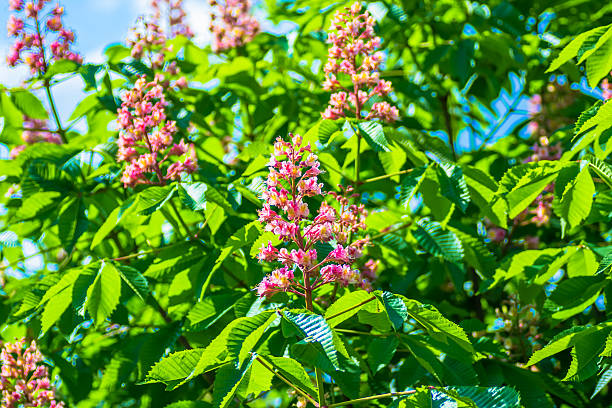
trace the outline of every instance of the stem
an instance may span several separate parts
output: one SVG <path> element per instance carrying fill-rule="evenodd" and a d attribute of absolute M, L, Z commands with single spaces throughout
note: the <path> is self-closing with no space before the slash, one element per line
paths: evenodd
<path fill-rule="evenodd" d="M 371 240 L 375 240 L 376 239 L 384 236 L 391 233 L 410 227 L 412 224 L 412 220 L 408 222 L 403 224 L 397 227 L 389 229 L 390 230 L 383 230 L 383 232 L 372 237 L 371 236 Z"/>
<path fill-rule="evenodd" d="M 410 390 L 412 391 L 391 392 L 389 393 L 376 395 L 357 399 L 342 402 L 330 405 L 326 408 L 331 408 L 343 406 L 362 402 L 391 397 L 400 396 L 410 395 L 416 393 L 416 390 Z"/>
<path fill-rule="evenodd" d="M 267 369 L 292 388 L 297 392 L 304 397 L 314 405 L 319 408 L 319 404 L 308 394 L 303 391 L 298 387 L 292 383 L 268 364 L 266 360 L 264 360 L 261 356 L 257 356 L 256 359 L 258 361 Z"/>
<path fill-rule="evenodd" d="M 324 384 L 322 376 L 322 372 L 320 368 L 315 367 L 316 382 L 318 390 L 318 406 L 325 406 L 325 399 Z M 310 282 L 310 278 L 305 271 L 303 275 L 305 287 L 305 297 L 306 307 L 308 311 L 313 311 L 312 296 L 312 287 Z"/>
<path fill-rule="evenodd" d="M 408 169 L 404 170 L 392 173 L 367 179 L 359 183 L 359 184 L 363 184 L 373 182 L 392 177 L 409 173 L 413 171 L 415 169 Z"/>
<path fill-rule="evenodd" d="M 443 115 L 445 123 L 446 131 L 448 135 L 450 148 L 452 153 L 453 160 L 456 162 L 457 160 L 457 153 L 456 155 L 454 136 L 452 126 L 451 119 L 448 102 L 448 94 L 439 97 L 439 99 L 442 105 L 443 111 Z"/>
<path fill-rule="evenodd" d="M 173 199 L 169 200 L 170 205 L 174 212 L 177 218 L 185 230 L 187 236 L 191 236 L 191 233 L 189 228 L 182 217 L 181 216 L 176 206 L 172 200 Z"/>
<path fill-rule="evenodd" d="M 56 123 L 57 131 L 61 138 L 63 143 L 66 144 L 67 142 L 65 131 L 62 126 L 61 121 L 59 117 L 51 91 L 50 85 L 48 79 L 44 79 L 44 86 L 54 118 Z"/>
<path fill-rule="evenodd" d="M 61 123 L 50 88 L 50 82 L 48 78 L 43 79 L 43 85 L 45 89 L 52 112 L 56 123 L 57 131 L 61 138 L 63 143 L 66 144 L 67 140 L 65 135 L 65 131 Z M 46 73 L 48 68 L 47 60 L 46 60 L 44 47 L 42 43 L 44 37 L 41 35 L 40 24 L 38 18 L 38 14 L 35 17 L 36 26 L 36 30 L 40 44 L 40 49 L 43 62 L 43 70 L 42 72 Z"/>
<path fill-rule="evenodd" d="M 341 315 L 357 308 L 370 302 L 377 299 L 376 298 L 375 296 L 372 296 L 372 297 L 359 303 L 360 304 L 355 305 L 326 318 L 326 320 L 330 320 Z"/>

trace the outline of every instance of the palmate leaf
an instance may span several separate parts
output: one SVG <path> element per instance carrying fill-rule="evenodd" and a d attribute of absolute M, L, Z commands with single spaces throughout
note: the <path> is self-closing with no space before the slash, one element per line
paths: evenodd
<path fill-rule="evenodd" d="M 205 349 L 196 349 L 200 352 L 197 358 L 190 356 L 188 360 L 183 361 L 182 371 L 176 372 L 169 377 L 165 377 L 163 371 L 150 372 L 147 376 L 146 382 L 164 382 L 171 390 L 204 373 L 229 363 L 234 359 L 236 364 L 229 364 L 233 366 L 239 364 L 237 360 L 249 354 L 262 336 L 265 329 L 254 332 L 248 332 L 257 324 L 264 324 L 267 328 L 273 318 L 273 312 L 265 312 L 255 316 L 239 318 L 232 321 Z M 162 359 L 158 364 L 162 364 L 166 359 Z"/>
<path fill-rule="evenodd" d="M 444 196 L 454 203 L 465 213 L 470 201 L 470 195 L 468 189 L 461 167 L 451 163 L 443 162 L 437 166 L 437 175 L 443 197 Z"/>
<path fill-rule="evenodd" d="M 63 275 L 61 279 L 54 285 L 48 289 L 40 301 L 39 306 L 44 306 L 41 318 L 41 332 L 46 333 L 60 318 L 63 314 L 73 303 L 73 299 L 75 288 L 77 281 L 81 280 L 80 284 L 93 279 L 98 270 L 100 264 L 96 262 L 83 267 L 73 268 Z"/>
<path fill-rule="evenodd" d="M 24 115 L 34 119 L 47 119 L 48 115 L 47 111 L 42 103 L 35 95 L 30 92 L 26 90 L 19 90 L 21 91 L 12 92 L 11 97 L 14 104 Z"/>
<path fill-rule="evenodd" d="M 291 312 L 293 311 L 284 311 L 283 316 L 300 331 L 307 341 L 314 342 L 320 346 L 335 368 L 339 368 L 337 352 L 333 339 L 333 330 L 322 316 L 317 315 L 307 311 Z"/>
<path fill-rule="evenodd" d="M 443 229 L 441 225 L 437 222 L 426 219 L 418 220 L 416 229 L 411 232 L 415 238 L 423 248 L 433 255 L 440 256 L 451 262 L 460 262 L 463 258 L 463 248 L 461 242 L 453 232 Z"/>
<path fill-rule="evenodd" d="M 197 331 L 204 330 L 209 327 L 234 308 L 236 302 L 245 295 L 243 292 L 237 292 L 235 293 L 216 293 L 206 297 L 200 302 L 196 303 L 187 316 L 190 327 L 190 331 Z"/>

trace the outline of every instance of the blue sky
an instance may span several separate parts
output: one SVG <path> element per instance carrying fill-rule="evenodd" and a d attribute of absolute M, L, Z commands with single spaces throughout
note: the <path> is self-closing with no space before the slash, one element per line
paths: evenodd
<path fill-rule="evenodd" d="M 64 0 L 60 2 L 65 8 L 65 25 L 76 33 L 77 41 L 75 49 L 83 55 L 85 62 L 94 63 L 103 61 L 103 49 L 110 44 L 124 41 L 129 31 L 139 16 L 147 12 L 150 0 Z M 195 34 L 195 42 L 202 45 L 209 42 L 210 7 L 207 0 L 185 0 L 185 6 L 187 14 L 187 20 Z M 78 77 L 54 87 L 54 95 L 57 100 L 62 118 L 67 118 L 82 96 L 82 83 Z M 0 65 L 0 83 L 5 86 L 18 86 L 29 76 L 25 67 L 9 68 L 5 62 L 5 58 L 13 41 L 3 33 L 0 37 L 0 50 L 2 61 Z M 9 16 L 8 2 L 3 0 L 3 5 L 0 9 L 0 20 L 4 27 Z"/>

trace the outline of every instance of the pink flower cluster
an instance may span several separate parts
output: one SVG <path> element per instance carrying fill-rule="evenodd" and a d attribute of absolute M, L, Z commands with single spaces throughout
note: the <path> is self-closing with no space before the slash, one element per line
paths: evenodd
<path fill-rule="evenodd" d="M 222 4 L 214 0 L 210 0 L 210 5 L 214 11 L 211 15 L 211 24 L 210 29 L 214 37 L 214 41 L 213 46 L 216 51 L 223 51 L 228 49 L 240 47 L 252 41 L 255 36 L 259 33 L 260 28 L 259 23 L 250 13 L 251 4 L 249 0 L 225 0 Z"/>
<path fill-rule="evenodd" d="M 302 138 L 298 135 L 291 135 L 291 142 L 286 142 L 279 138 L 274 145 L 272 157 L 268 165 L 270 170 L 263 195 L 265 203 L 259 214 L 259 220 L 265 226 L 265 230 L 272 232 L 285 242 L 293 244 L 293 249 L 274 247 L 270 241 L 259 249 L 258 259 L 263 262 L 279 262 L 283 265 L 265 277 L 257 287 L 259 296 L 269 296 L 280 291 L 288 291 L 302 296 L 322 285 L 332 282 L 337 282 L 343 285 L 353 284 L 365 288 L 370 288 L 370 281 L 375 278 L 378 263 L 372 260 L 366 262 L 361 271 L 352 266 L 362 255 L 363 248 L 369 243 L 368 238 L 356 240 L 350 244 L 350 238 L 360 231 L 365 229 L 365 219 L 367 212 L 363 205 L 350 204 L 348 194 L 353 190 L 348 186 L 342 195 L 335 193 L 326 193 L 323 189 L 323 184 L 318 182 L 318 175 L 322 172 L 319 168 L 320 164 L 316 155 L 312 153 L 310 144 L 303 146 Z M 306 200 L 310 197 L 327 195 L 331 195 L 340 207 L 339 211 L 323 201 L 312 221 L 309 205 Z M 315 247 L 316 243 L 330 243 L 334 249 L 320 261 Z M 295 275 L 298 271 L 302 277 L 301 284 Z"/>
<path fill-rule="evenodd" d="M 173 137 L 178 131 L 175 121 L 167 120 L 165 110 L 167 103 L 164 96 L 162 87 L 156 80 L 147 84 L 146 77 L 141 77 L 136 82 L 133 88 L 122 96 L 122 106 L 118 111 L 118 122 L 120 129 L 117 158 L 119 162 L 128 162 L 121 179 L 125 187 L 131 187 L 137 184 L 164 184 L 169 180 L 178 180 L 182 172 L 191 173 L 197 171 L 197 162 L 194 146 L 186 144 L 182 138 L 179 143 L 174 143 Z M 173 156 L 180 158 L 169 164 Z"/>
<path fill-rule="evenodd" d="M 328 36 L 328 42 L 332 44 L 328 52 L 328 61 L 324 68 L 326 79 L 323 85 L 324 89 L 330 91 L 338 91 L 331 95 L 329 105 L 321 116 L 328 119 L 336 119 L 354 114 L 359 119 L 363 117 L 364 108 L 372 98 L 378 99 L 386 96 L 393 90 L 390 82 L 381 79 L 378 71 L 383 58 L 382 52 L 376 51 L 380 46 L 381 38 L 374 35 L 374 20 L 367 11 L 362 13 L 362 7 L 360 3 L 356 2 L 344 12 L 337 11 L 332 21 L 331 31 Z M 372 119 L 377 118 L 390 122 L 396 121 L 399 117 L 399 112 L 397 108 L 384 101 L 377 101 L 372 104 L 369 112 L 365 115 L 365 119 Z M 351 91 L 343 86 L 338 78 L 339 73 L 350 76 L 353 87 Z"/>
<path fill-rule="evenodd" d="M 163 70 L 164 74 L 157 72 L 154 77 L 166 88 L 171 87 L 182 89 L 187 88 L 187 79 L 182 75 L 171 83 L 165 76 L 177 76 L 181 73 L 176 61 L 166 63 L 167 53 L 171 51 L 171 47 L 166 47 L 166 41 L 179 35 L 185 36 L 189 38 L 193 37 L 192 31 L 184 21 L 186 14 L 182 5 L 182 0 L 152 0 L 151 5 L 154 14 L 149 18 L 141 18 L 136 26 L 131 29 L 131 37 L 126 40 L 131 49 L 131 56 L 136 59 L 142 59 L 149 63 L 150 67 L 154 70 Z M 165 33 L 161 23 L 163 13 L 160 1 L 166 5 L 167 30 L 168 34 Z"/>
<path fill-rule="evenodd" d="M 62 140 L 58 133 L 48 131 L 48 121 L 46 120 L 34 119 L 24 116 L 22 138 L 25 144 L 14 147 L 10 152 L 10 157 L 13 159 L 17 157 L 28 145 L 43 142 L 58 144 L 62 144 Z"/>
<path fill-rule="evenodd" d="M 8 66 L 14 67 L 20 63 L 24 63 L 29 66 L 33 74 L 42 74 L 46 72 L 49 64 L 54 60 L 66 59 L 82 63 L 82 57 L 70 49 L 75 39 L 74 33 L 63 26 L 62 17 L 65 10 L 58 4 L 49 11 L 45 13 L 45 7 L 51 0 L 40 0 L 30 1 L 25 4 L 23 0 L 9 0 L 9 6 L 12 11 L 23 13 L 23 16 L 17 13 L 10 15 L 7 26 L 8 36 L 17 38 L 7 57 Z M 54 39 L 47 42 L 45 40 L 54 35 Z M 45 54 L 50 51 L 50 55 Z"/>
<path fill-rule="evenodd" d="M 166 18 L 168 22 L 167 30 L 170 38 L 176 37 L 180 35 L 190 38 L 192 38 L 194 34 L 189 26 L 185 21 L 186 13 L 183 7 L 183 0 L 151 0 L 151 6 L 154 12 L 153 17 L 154 21 L 158 22 L 162 19 L 163 12 L 161 3 L 165 4 L 166 14 Z"/>
<path fill-rule="evenodd" d="M 47 367 L 42 364 L 43 358 L 34 340 L 27 346 L 24 338 L 13 343 L 3 344 L 0 354 L 1 369 L 0 376 L 0 389 L 2 393 L 2 408 L 16 408 L 21 406 L 30 407 L 45 407 L 56 408 L 64 407 L 63 402 L 57 401 L 54 388 L 51 384 Z"/>

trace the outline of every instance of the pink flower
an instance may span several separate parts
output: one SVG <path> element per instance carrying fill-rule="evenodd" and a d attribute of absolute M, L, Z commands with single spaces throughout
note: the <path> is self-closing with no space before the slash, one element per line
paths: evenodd
<path fill-rule="evenodd" d="M 166 120 L 165 108 L 167 104 L 161 85 L 155 81 L 147 83 L 146 78 L 141 76 L 136 82 L 133 88 L 122 97 L 123 102 L 121 107 L 118 111 L 118 122 L 120 129 L 118 144 L 117 160 L 128 163 L 123 174 L 122 181 L 125 187 L 131 187 L 139 183 L 150 184 L 164 184 L 168 180 L 179 180 L 182 173 L 194 173 L 197 169 L 197 160 L 194 145 L 188 145 L 182 140 L 178 143 L 174 143 L 174 137 L 178 131 L 175 121 Z M 177 161 L 169 164 L 169 158 L 179 156 Z M 152 182 L 151 178 L 157 178 L 156 182 Z"/>
<path fill-rule="evenodd" d="M 70 50 L 70 46 L 74 41 L 74 34 L 63 27 L 63 8 L 57 5 L 50 10 L 45 10 L 49 0 L 40 0 L 26 3 L 24 11 L 24 2 L 20 0 L 9 0 L 10 9 L 21 13 L 19 18 L 16 14 L 10 16 L 7 25 L 9 36 L 17 38 L 7 58 L 8 66 L 15 66 L 20 63 L 26 63 L 33 74 L 43 74 L 54 61 L 62 59 L 67 59 L 81 63 L 82 57 Z M 40 32 L 35 27 L 42 26 L 48 29 Z"/>
<path fill-rule="evenodd" d="M 328 51 L 328 61 L 324 68 L 326 78 L 323 84 L 323 88 L 329 91 L 342 90 L 331 95 L 329 105 L 322 114 L 323 119 L 337 119 L 349 115 L 353 115 L 358 118 L 373 119 L 377 118 L 387 122 L 392 122 L 399 119 L 399 110 L 387 102 L 375 102 L 369 112 L 363 117 L 364 106 L 375 96 L 384 97 L 393 91 L 390 81 L 381 80 L 378 70 L 383 59 L 383 53 L 375 51 L 380 47 L 381 39 L 374 35 L 374 20 L 367 11 L 361 14 L 361 4 L 357 1 L 349 8 L 345 8 L 345 12 L 338 11 L 334 16 L 328 37 L 328 41 L 331 45 Z M 345 89 L 337 78 L 340 74 L 349 75 L 353 85 L 352 91 Z"/>
<path fill-rule="evenodd" d="M 5 343 L 0 352 L 0 364 L 2 368 L 0 374 L 1 407 L 36 406 L 45 406 L 49 404 L 52 407 L 64 408 L 64 403 L 56 400 L 55 390 L 50 381 L 47 367 L 42 364 L 43 358 L 34 340 L 26 348 L 26 342 L 23 338 L 13 343 Z"/>
<path fill-rule="evenodd" d="M 21 31 L 23 30 L 24 26 L 24 21 L 18 18 L 14 16 L 16 15 L 11 15 L 8 20 L 7 27 L 8 35 L 11 36 L 9 37 L 18 36 Z"/>
<path fill-rule="evenodd" d="M 211 23 L 210 30 L 213 34 L 214 38 L 213 47 L 216 51 L 223 51 L 228 49 L 240 47 L 252 41 L 259 31 L 259 22 L 249 13 L 251 6 L 249 0 L 225 0 L 222 5 L 215 0 L 210 0 L 210 5 L 214 11 L 211 15 Z"/>
<path fill-rule="evenodd" d="M 372 261 L 364 266 L 365 275 L 352 266 L 362 255 L 364 247 L 369 243 L 369 238 L 356 240 L 349 244 L 349 236 L 354 236 L 365 228 L 365 217 L 367 213 L 363 205 L 351 204 L 348 196 L 352 191 L 351 187 L 343 188 L 342 194 L 324 192 L 322 183 L 318 183 L 319 163 L 309 144 L 304 146 L 302 138 L 297 135 L 291 135 L 291 142 L 286 142 L 279 138 L 275 143 L 272 156 L 269 163 L 269 172 L 262 198 L 266 201 L 259 213 L 259 220 L 264 226 L 264 230 L 272 232 L 283 241 L 296 246 L 290 251 L 286 248 L 277 249 L 270 243 L 262 245 L 257 256 L 260 261 L 270 262 L 279 261 L 284 267 L 265 277 L 257 287 L 259 296 L 268 296 L 279 291 L 287 291 L 304 296 L 306 291 L 331 282 L 337 282 L 344 285 L 355 284 L 363 288 L 369 288 L 369 278 L 375 275 L 376 264 Z M 309 206 L 304 199 L 315 195 L 332 195 L 339 211 L 324 201 L 317 210 L 317 215 L 311 219 Z M 328 242 L 334 240 L 339 244 L 321 261 L 314 246 L 320 242 Z M 302 284 L 292 274 L 290 278 L 287 271 L 302 271 Z M 277 207 L 278 211 L 274 211 L 271 207 Z M 287 280 L 280 280 L 280 276 Z"/>
<path fill-rule="evenodd" d="M 9 0 L 9 9 L 15 11 L 21 11 L 23 8 L 24 3 L 23 0 Z"/>

